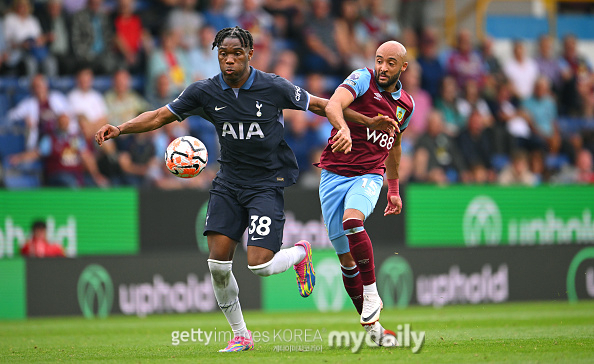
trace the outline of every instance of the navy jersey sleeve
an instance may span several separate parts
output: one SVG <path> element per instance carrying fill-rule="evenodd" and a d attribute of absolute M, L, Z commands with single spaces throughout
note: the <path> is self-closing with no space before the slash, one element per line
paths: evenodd
<path fill-rule="evenodd" d="M 274 75 L 272 90 L 277 102 L 277 107 L 280 109 L 284 109 L 307 110 L 309 105 L 309 94 L 303 89 L 293 84 L 289 81 L 279 76 Z"/>
<path fill-rule="evenodd" d="M 191 84 L 175 99 L 170 103 L 165 106 L 181 121 L 192 115 L 195 115 L 197 110 L 203 106 L 205 102 L 204 98 L 207 94 L 204 90 L 204 82 L 199 81 Z"/>

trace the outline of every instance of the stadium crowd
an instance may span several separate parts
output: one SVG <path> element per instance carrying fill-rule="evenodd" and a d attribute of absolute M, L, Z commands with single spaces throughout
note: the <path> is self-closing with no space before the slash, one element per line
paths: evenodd
<path fill-rule="evenodd" d="M 25 187 L 23 175 L 29 175 L 49 186 L 155 186 L 161 188 L 208 188 L 216 170 L 217 138 L 213 125 L 197 116 L 180 123 L 171 123 L 161 130 L 119 138 L 99 148 L 92 142 L 95 131 L 106 122 L 117 126 L 146 110 L 158 108 L 171 101 L 190 83 L 219 73 L 217 54 L 210 46 L 218 29 L 237 25 L 250 31 L 254 38 L 253 67 L 287 78 L 313 94 L 328 98 L 338 84 L 354 69 L 373 66 L 375 48 L 386 39 L 397 39 L 407 47 L 409 67 L 401 76 L 403 87 L 415 98 L 415 109 L 409 128 L 404 132 L 400 180 L 421 183 L 487 183 L 537 185 L 543 183 L 594 183 L 594 72 L 589 61 L 578 52 L 576 36 L 568 35 L 559 40 L 543 34 L 534 45 L 535 53 L 528 52 L 527 41 L 513 40 L 513 57 L 501 59 L 494 54 L 493 39 L 487 37 L 475 45 L 471 31 L 461 28 L 452 47 L 444 45 L 438 30 L 427 25 L 416 15 L 424 1 L 402 1 L 398 14 L 385 14 L 382 0 L 14 0 L 10 5 L 0 5 L 0 89 L 12 80 L 16 86 L 0 95 L 0 140 L 1 182 L 8 187 Z M 300 185 L 317 189 L 319 170 L 314 167 L 332 129 L 325 119 L 313 114 L 286 110 L 285 114 L 286 140 L 295 152 L 301 172 Z M 169 142 L 180 135 L 193 135 L 204 141 L 209 151 L 209 168 L 198 177 L 185 181 L 166 172 L 162 157 Z M 23 144 L 11 150 L 6 141 L 21 135 Z"/>

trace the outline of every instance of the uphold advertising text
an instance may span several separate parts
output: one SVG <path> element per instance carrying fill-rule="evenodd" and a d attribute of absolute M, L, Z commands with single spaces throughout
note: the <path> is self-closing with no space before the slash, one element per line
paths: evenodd
<path fill-rule="evenodd" d="M 584 186 L 542 186 L 534 188 L 489 186 L 453 186 L 445 188 L 438 188 L 431 186 L 409 186 L 408 191 L 409 210 L 406 221 L 407 235 L 407 244 L 412 247 L 522 245 L 583 244 L 594 244 L 594 189 Z M 447 214 L 443 212 L 443 205 L 448 207 Z"/>

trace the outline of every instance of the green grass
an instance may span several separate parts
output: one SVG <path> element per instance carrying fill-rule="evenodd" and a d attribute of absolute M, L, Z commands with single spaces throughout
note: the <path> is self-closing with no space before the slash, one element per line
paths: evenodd
<path fill-rule="evenodd" d="M 426 342 L 419 354 L 413 354 L 410 348 L 365 348 L 354 354 L 347 348 L 333 348 L 328 345 L 328 333 L 333 330 L 351 330 L 359 332 L 358 317 L 352 312 L 328 313 L 278 313 L 244 312 L 245 319 L 252 331 L 269 332 L 271 337 L 274 330 L 318 330 L 323 340 L 280 342 L 256 343 L 255 351 L 239 353 L 217 353 L 224 344 L 219 342 L 206 345 L 191 341 L 174 346 L 171 340 L 171 331 L 210 330 L 229 330 L 222 313 L 150 316 L 145 318 L 114 316 L 107 319 L 87 320 L 76 317 L 30 319 L 26 321 L 0 321 L 0 361 L 41 362 L 70 361 L 74 362 L 95 361 L 120 363 L 179 362 L 215 362 L 228 363 L 230 358 L 240 359 L 242 363 L 292 362 L 297 363 L 344 363 L 348 361 L 377 363 L 390 362 L 449 363 L 498 362 L 532 363 L 555 362 L 594 363 L 594 301 L 585 301 L 574 305 L 563 302 L 552 302 L 450 306 L 441 308 L 413 307 L 403 310 L 383 310 L 381 320 L 385 327 L 396 330 L 398 324 L 411 323 L 413 331 L 426 331 Z M 287 352 L 274 350 L 278 344 L 313 347 L 322 345 L 322 351 Z"/>

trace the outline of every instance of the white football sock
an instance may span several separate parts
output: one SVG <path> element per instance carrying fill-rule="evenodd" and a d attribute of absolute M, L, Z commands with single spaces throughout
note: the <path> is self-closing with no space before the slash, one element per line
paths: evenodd
<path fill-rule="evenodd" d="M 283 249 L 276 253 L 270 261 L 256 266 L 247 266 L 251 271 L 257 275 L 266 277 L 267 276 L 284 272 L 294 265 L 302 261 L 305 257 L 305 249 L 301 246 L 296 246 L 287 249 Z"/>
<path fill-rule="evenodd" d="M 371 294 L 378 294 L 376 283 L 375 281 L 374 283 L 373 283 L 369 285 L 364 285 L 363 288 L 363 293 L 364 295 Z"/>
<path fill-rule="evenodd" d="M 248 338 L 249 334 L 246 325 L 244 321 L 238 295 L 239 289 L 235 278 L 232 272 L 232 261 L 220 261 L 212 259 L 208 259 L 208 264 L 211 274 L 214 292 L 219 306 L 226 317 L 233 331 L 235 337 L 239 336 Z"/>

